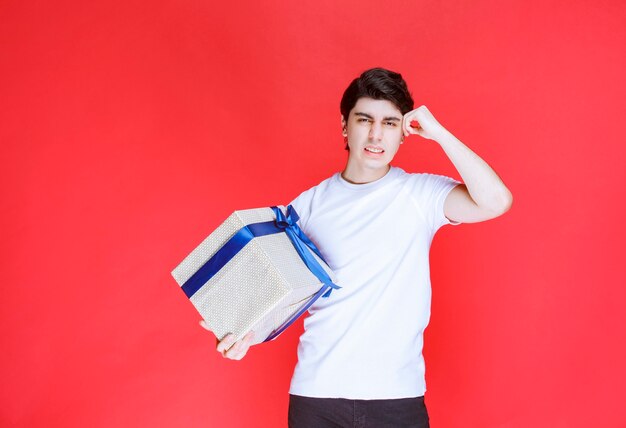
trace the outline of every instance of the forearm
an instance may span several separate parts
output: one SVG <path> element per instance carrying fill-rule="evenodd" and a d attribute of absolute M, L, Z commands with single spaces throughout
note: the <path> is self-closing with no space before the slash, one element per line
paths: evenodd
<path fill-rule="evenodd" d="M 442 148 L 459 173 L 463 180 L 473 201 L 480 207 L 487 210 L 495 212 L 502 212 L 507 210 L 510 206 L 512 202 L 512 194 L 494 170 L 482 159 L 474 152 L 447 130 L 439 135 L 436 140 Z"/>

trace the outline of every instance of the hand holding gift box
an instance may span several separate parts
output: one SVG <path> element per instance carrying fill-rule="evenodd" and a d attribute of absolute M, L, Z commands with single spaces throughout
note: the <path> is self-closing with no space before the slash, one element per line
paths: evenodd
<path fill-rule="evenodd" d="M 238 343 L 239 348 L 274 339 L 310 307 L 313 302 L 322 295 L 328 296 L 331 290 L 340 288 L 333 283 L 333 273 L 323 260 L 318 250 L 297 225 L 298 215 L 290 205 L 283 214 L 283 207 L 276 207 L 236 211 L 192 252 L 181 263 L 172 274 L 187 296 L 205 320 L 205 328 L 214 332 L 219 341 L 223 341 L 228 334 L 233 334 L 221 346 L 239 342 L 249 332 L 254 332 L 253 336 L 247 337 L 245 343 Z"/>
<path fill-rule="evenodd" d="M 235 342 L 234 335 L 229 334 L 221 340 L 217 339 L 216 350 L 224 357 L 229 359 L 238 360 L 242 359 L 246 354 L 249 349 L 254 338 L 254 332 L 249 332 L 240 340 Z M 204 320 L 200 320 L 200 325 L 207 330 L 210 331 Z"/>

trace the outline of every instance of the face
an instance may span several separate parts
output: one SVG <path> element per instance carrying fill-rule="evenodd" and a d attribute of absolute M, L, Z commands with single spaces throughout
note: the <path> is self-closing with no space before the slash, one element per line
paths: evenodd
<path fill-rule="evenodd" d="M 402 125 L 403 114 L 392 102 L 385 100 L 376 100 L 369 98 L 360 98 L 350 112 L 347 121 L 341 120 L 344 128 L 344 136 L 347 136 L 348 144 L 350 149 L 348 163 L 353 167 L 366 170 L 377 169 L 387 169 L 389 164 L 395 155 L 403 138 Z"/>

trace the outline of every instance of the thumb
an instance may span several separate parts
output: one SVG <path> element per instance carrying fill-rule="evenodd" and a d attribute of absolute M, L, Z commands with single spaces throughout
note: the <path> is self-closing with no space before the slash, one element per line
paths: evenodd
<path fill-rule="evenodd" d="M 208 331 L 210 331 L 210 330 L 204 319 L 203 319 L 199 321 L 199 325 L 203 328 Z"/>

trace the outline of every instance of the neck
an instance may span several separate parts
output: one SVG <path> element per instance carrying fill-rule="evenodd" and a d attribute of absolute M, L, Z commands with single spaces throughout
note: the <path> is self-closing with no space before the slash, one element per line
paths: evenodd
<path fill-rule="evenodd" d="M 387 165 L 383 168 L 370 169 L 368 168 L 360 168 L 355 166 L 348 163 L 345 168 L 341 175 L 343 179 L 353 184 L 364 184 L 372 182 L 377 180 L 385 176 L 390 169 L 390 165 Z"/>

